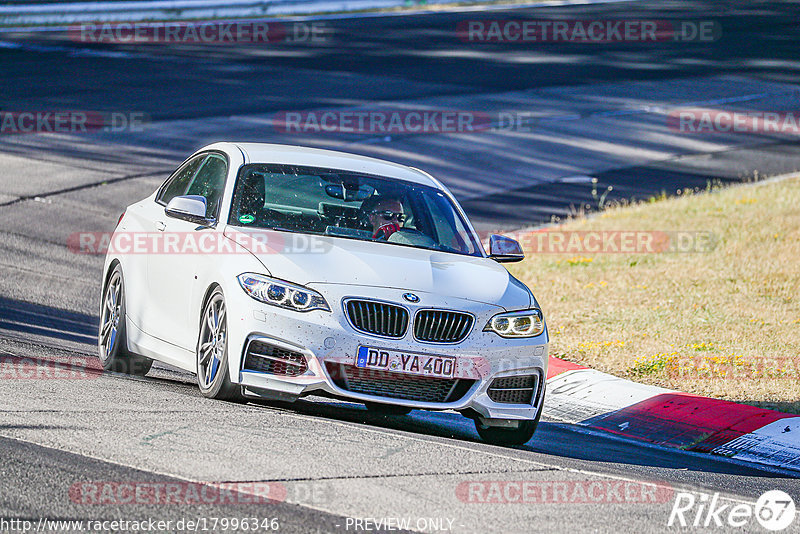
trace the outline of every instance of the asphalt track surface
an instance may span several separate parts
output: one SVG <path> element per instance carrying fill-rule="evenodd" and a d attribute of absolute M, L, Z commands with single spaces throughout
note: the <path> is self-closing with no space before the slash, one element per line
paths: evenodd
<path fill-rule="evenodd" d="M 798 82 L 798 2 L 683 2 L 677 1 L 326 20 L 329 38 L 323 44 L 137 46 L 77 43 L 60 33 L 0 34 L 0 108 L 4 111 L 64 109 L 147 113 L 150 121 L 142 131 L 0 135 L 0 355 L 6 363 L 28 358 L 47 371 L 55 360 L 91 368 L 102 257 L 71 253 L 64 244 L 72 232 L 110 230 L 124 206 L 150 193 L 188 153 L 210 140 L 225 139 L 303 143 L 384 157 L 429 169 L 455 191 L 481 229 L 517 227 L 541 222 L 594 202 L 586 179 L 594 177 L 620 199 L 704 186 L 710 180 L 730 182 L 800 169 L 800 151 L 792 134 L 690 135 L 669 129 L 662 108 L 696 105 L 743 111 L 795 111 Z M 291 406 L 275 403 L 228 404 L 202 399 L 189 375 L 158 367 L 145 379 L 90 372 L 64 379 L 3 377 L 0 396 L 0 519 L 157 519 L 170 520 L 241 516 L 278 519 L 285 532 L 356 532 L 352 518 L 408 518 L 417 530 L 430 518 L 443 518 L 453 532 L 660 532 L 681 529 L 666 527 L 676 490 L 721 494 L 725 502 L 753 502 L 767 489 L 783 489 L 800 502 L 800 486 L 793 476 L 719 458 L 649 447 L 586 432 L 546 419 L 530 444 L 512 449 L 481 444 L 470 422 L 457 414 L 414 412 L 408 417 L 375 417 L 356 404 L 309 398 Z M 394 106 L 415 109 L 521 110 L 535 113 L 533 130 L 441 135 L 283 134 L 270 125 L 270 116 L 283 110 L 382 109 Z M 724 29 L 714 42 L 609 43 L 586 45 L 571 43 L 466 43 L 453 36 L 457 22 L 478 18 L 714 20 Z M 278 484 L 286 496 L 274 503 L 150 504 L 146 503 L 88 504 L 74 497 L 75 484 L 101 482 L 158 483 L 246 482 Z M 476 481 L 525 481 L 536 484 L 588 482 L 658 482 L 674 492 L 656 502 L 481 504 L 463 500 L 459 484 Z M 754 521 L 745 531 L 766 531 Z"/>

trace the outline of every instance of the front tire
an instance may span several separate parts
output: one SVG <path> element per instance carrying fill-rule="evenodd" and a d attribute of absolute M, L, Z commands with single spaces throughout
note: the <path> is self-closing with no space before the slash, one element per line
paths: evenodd
<path fill-rule="evenodd" d="M 124 280 L 120 266 L 116 265 L 106 283 L 102 298 L 100 316 L 100 324 L 98 334 L 98 355 L 104 369 L 110 371 L 134 375 L 143 376 L 149 371 L 153 363 L 151 359 L 131 353 L 127 347 L 125 297 Z"/>
<path fill-rule="evenodd" d="M 206 397 L 220 400 L 239 401 L 243 399 L 240 386 L 231 382 L 228 362 L 227 317 L 225 301 L 221 290 L 217 287 L 209 298 L 203 310 L 201 317 L 200 332 L 196 349 L 197 377 L 200 391 Z"/>
<path fill-rule="evenodd" d="M 491 444 L 505 446 L 511 446 L 522 445 L 528 442 L 534 435 L 543 411 L 544 399 L 544 393 L 543 391 L 539 410 L 534 420 L 520 421 L 518 428 L 509 428 L 485 426 L 481 424 L 480 420 L 476 418 L 474 421 L 477 432 L 484 441 Z"/>
<path fill-rule="evenodd" d="M 475 422 L 476 429 L 483 441 L 495 445 L 507 446 L 522 445 L 528 442 L 532 437 L 538 424 L 538 420 L 530 421 L 520 421 L 518 429 L 510 428 L 483 426 L 478 419 Z"/>

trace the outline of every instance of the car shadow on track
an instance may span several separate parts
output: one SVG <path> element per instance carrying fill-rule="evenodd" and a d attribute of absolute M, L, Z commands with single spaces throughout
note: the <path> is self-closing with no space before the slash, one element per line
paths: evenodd
<path fill-rule="evenodd" d="M 490 450 L 525 456 L 526 452 L 590 462 L 636 465 L 669 469 L 683 469 L 692 471 L 753 476 L 776 476 L 757 469 L 732 463 L 710 456 L 688 455 L 681 451 L 649 447 L 596 434 L 578 433 L 573 425 L 542 421 L 533 439 L 527 445 L 508 448 L 497 447 L 481 443 L 472 421 L 454 412 L 436 412 L 416 410 L 405 416 L 389 416 L 367 411 L 364 404 L 318 397 L 308 397 L 292 403 L 260 400 L 250 400 L 248 406 L 259 406 L 265 409 L 285 411 L 320 419 L 327 419 L 398 431 L 441 439 L 455 439 L 472 448 L 477 444 Z M 0 330 L 21 335 L 34 344 L 41 343 L 55 348 L 65 342 L 79 343 L 82 355 L 93 355 L 96 342 L 97 318 L 86 314 L 0 297 Z M 146 378 L 102 372 L 107 376 L 144 382 L 160 388 L 167 387 L 189 396 L 201 396 L 193 385 L 195 380 L 191 374 L 157 364 Z"/>
<path fill-rule="evenodd" d="M 0 329 L 28 335 L 39 336 L 77 343 L 92 345 L 96 344 L 98 323 L 97 317 L 80 313 L 12 299 L 0 296 Z"/>
<path fill-rule="evenodd" d="M 621 464 L 679 470 L 747 476 L 770 477 L 784 477 L 752 467 L 733 463 L 712 456 L 688 455 L 682 451 L 643 446 L 630 441 L 615 439 L 596 434 L 577 433 L 572 425 L 541 421 L 533 439 L 523 446 L 503 447 L 484 444 L 477 435 L 472 421 L 455 412 L 436 412 L 416 410 L 405 416 L 387 416 L 369 412 L 359 403 L 314 398 L 314 400 L 301 399 L 293 403 L 255 400 L 250 402 L 267 408 L 285 410 L 313 417 L 343 421 L 439 438 L 448 438 L 470 443 L 480 443 L 482 447 L 525 457 L 525 452 L 568 458 L 581 461 L 611 464 Z"/>

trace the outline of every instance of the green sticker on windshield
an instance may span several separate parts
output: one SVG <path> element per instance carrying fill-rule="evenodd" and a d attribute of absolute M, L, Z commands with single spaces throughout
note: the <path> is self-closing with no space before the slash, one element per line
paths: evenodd
<path fill-rule="evenodd" d="M 238 219 L 240 223 L 245 224 L 249 224 L 255 221 L 255 216 L 254 216 L 250 214 L 244 214 L 246 215 L 241 215 Z"/>

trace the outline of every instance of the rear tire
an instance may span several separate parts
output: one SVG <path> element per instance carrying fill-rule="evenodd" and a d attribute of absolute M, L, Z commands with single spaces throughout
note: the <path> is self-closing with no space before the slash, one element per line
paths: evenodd
<path fill-rule="evenodd" d="M 145 376 L 152 366 L 154 360 L 129 352 L 127 344 L 125 295 L 124 282 L 121 267 L 116 265 L 106 283 L 102 296 L 100 315 L 100 324 L 98 332 L 98 355 L 104 369 L 110 371 L 140 376 Z"/>
<path fill-rule="evenodd" d="M 196 351 L 197 373 L 198 384 L 201 392 L 205 397 L 221 400 L 240 402 L 244 400 L 240 386 L 231 382 L 228 362 L 227 317 L 225 301 L 221 289 L 216 288 L 211 295 L 205 305 L 201 317 L 200 331 Z"/>
<path fill-rule="evenodd" d="M 369 412 L 390 416 L 403 416 L 409 414 L 412 410 L 412 408 L 402 406 L 369 402 L 364 403 Z"/>

